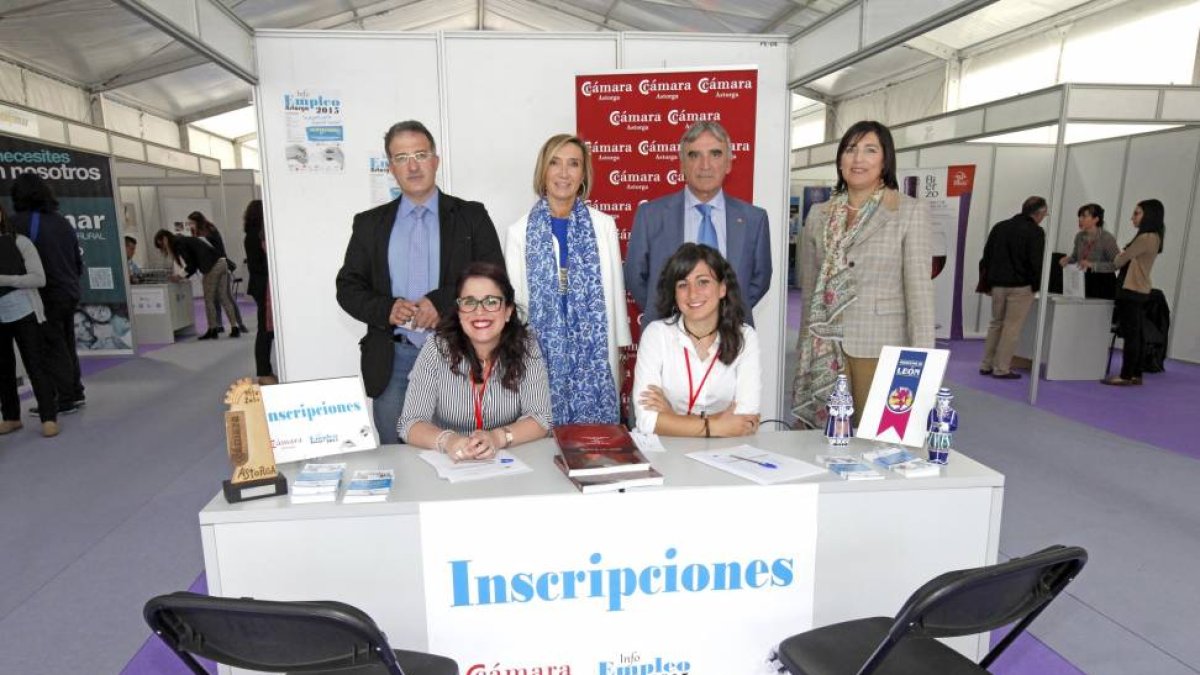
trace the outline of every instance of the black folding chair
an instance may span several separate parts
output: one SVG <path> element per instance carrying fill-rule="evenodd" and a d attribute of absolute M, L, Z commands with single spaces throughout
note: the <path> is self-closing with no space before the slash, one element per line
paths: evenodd
<path fill-rule="evenodd" d="M 186 592 L 178 592 L 153 598 L 144 607 L 143 614 L 148 625 L 196 675 L 208 675 L 193 655 L 235 667 L 268 672 L 336 673 L 351 669 L 354 675 L 459 675 L 457 662 L 445 657 L 417 652 L 391 649 L 383 633 L 369 616 L 355 607 L 334 601 L 281 602 L 239 598 L 216 597 Z"/>
<path fill-rule="evenodd" d="M 940 675 L 973 675 L 986 672 L 988 668 L 1083 568 L 1088 558 L 1085 549 L 1058 545 L 996 565 L 949 572 L 926 583 L 910 597 L 895 618 L 879 617 L 845 622 L 816 629 L 785 639 L 779 646 L 777 657 L 792 675 L 870 675 L 912 675 L 936 673 Z M 1015 625 L 978 665 L 934 638 L 971 635 Z"/>

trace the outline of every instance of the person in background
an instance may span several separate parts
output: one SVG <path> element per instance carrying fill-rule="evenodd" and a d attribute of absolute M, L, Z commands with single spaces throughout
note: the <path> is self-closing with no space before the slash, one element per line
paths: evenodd
<path fill-rule="evenodd" d="M 425 342 L 409 375 L 409 388 L 398 424 L 398 435 L 414 447 L 434 448 L 448 455 L 455 461 L 492 458 L 502 449 L 545 437 L 551 427 L 550 393 L 546 367 L 536 340 L 531 337 L 516 311 L 514 291 L 502 265 L 477 261 L 464 269 L 456 285 L 456 310 L 441 317 L 434 338 Z"/>
<path fill-rule="evenodd" d="M 674 436 L 720 437 L 756 434 L 759 422 L 761 387 L 760 345 L 754 328 L 745 323 L 746 311 L 733 267 L 713 248 L 686 242 L 668 259 L 660 275 L 657 296 L 657 315 L 664 317 L 649 324 L 641 335 L 634 377 L 636 427 L 640 432 Z"/>
<path fill-rule="evenodd" d="M 15 231 L 14 224 L 0 206 L 0 412 L 3 418 L 0 422 L 0 434 L 8 434 L 22 428 L 13 344 L 19 349 L 26 373 L 37 401 L 43 436 L 52 437 L 60 433 L 57 421 L 58 409 L 54 387 L 44 368 L 39 326 L 44 320 L 44 309 L 38 289 L 45 285 L 46 278 L 41 261 L 31 240 Z"/>
<path fill-rule="evenodd" d="M 1104 229 L 1104 208 L 1098 204 L 1090 203 L 1080 207 L 1077 213 L 1079 230 L 1075 235 L 1071 255 L 1060 258 L 1059 265 L 1065 267 L 1071 264 L 1078 264 L 1085 272 L 1085 287 L 1087 297 L 1113 298 L 1115 293 L 1115 272 L 1117 268 L 1113 261 L 1119 252 L 1119 247 L 1114 236 Z"/>
<path fill-rule="evenodd" d="M 278 383 L 272 368 L 271 356 L 274 333 L 270 307 L 269 277 L 268 258 L 266 249 L 263 204 L 262 200 L 255 199 L 248 204 L 244 213 L 244 247 L 249 278 L 247 292 L 255 301 L 257 308 L 257 329 L 255 343 L 255 353 L 256 375 L 261 386 Z"/>
<path fill-rule="evenodd" d="M 141 274 L 141 269 L 136 263 L 134 259 L 138 242 L 136 238 L 126 234 L 123 239 L 127 261 L 127 269 L 128 275 L 131 280 L 136 280 Z"/>
<path fill-rule="evenodd" d="M 1138 229 L 1136 235 L 1115 258 L 1113 263 L 1120 269 L 1119 280 L 1120 289 L 1117 294 L 1115 308 L 1119 334 L 1123 339 L 1122 367 L 1119 375 L 1101 380 L 1105 384 L 1119 386 L 1136 386 L 1142 384 L 1144 346 L 1142 326 L 1145 308 L 1153 288 L 1151 273 L 1156 257 L 1162 252 L 1165 235 L 1165 208 L 1159 199 L 1148 199 L 1137 203 L 1130 222 Z"/>
<path fill-rule="evenodd" d="M 1041 225 L 1048 213 L 1047 201 L 1039 196 L 1031 196 L 1024 201 L 1020 213 L 995 225 L 988 235 L 980 268 L 986 275 L 990 290 L 992 316 L 987 335 L 983 357 L 979 369 L 980 375 L 989 375 L 998 379 L 1020 379 L 1020 374 L 1011 371 L 1011 363 L 1025 320 L 1034 300 L 1034 293 L 1040 286 L 1042 260 L 1045 237 Z"/>
<path fill-rule="evenodd" d="M 362 374 L 367 395 L 374 399 L 373 418 L 382 443 L 398 443 L 396 428 L 408 386 L 408 377 L 422 345 L 441 318 L 456 311 L 454 287 L 463 269 L 472 262 L 485 261 L 503 265 L 503 256 L 495 227 L 482 203 L 466 201 L 440 191 L 435 182 L 439 161 L 433 135 L 420 121 L 410 120 L 392 125 L 383 138 L 391 172 L 403 194 L 396 200 L 356 215 L 343 263 L 336 277 L 337 302 L 347 314 L 367 325 L 366 336 L 360 341 Z"/>
<path fill-rule="evenodd" d="M 231 319 L 231 337 L 237 337 L 232 334 L 233 326 L 241 333 L 247 333 L 248 329 L 244 325 L 241 315 L 232 292 L 232 274 L 237 266 L 228 259 L 223 239 L 216 225 L 207 219 L 203 212 L 193 211 L 187 218 L 195 234 L 213 247 L 219 260 L 212 270 L 203 277 L 203 289 L 206 308 L 216 320 L 216 329 L 218 333 L 223 332 L 220 314 L 216 307 L 218 302 L 224 305 L 224 295 L 228 297 L 233 306 L 236 323 Z M 209 284 L 214 285 L 210 294 Z"/>
<path fill-rule="evenodd" d="M 613 218 L 585 204 L 593 177 L 590 154 L 584 142 L 576 136 L 558 133 L 543 144 L 534 169 L 533 188 L 539 198 L 530 212 L 508 228 L 505 257 L 517 304 L 528 308 L 529 321 L 548 364 L 554 425 L 591 422 L 616 424 L 620 419 L 618 396 L 620 385 L 618 347 L 631 344 L 618 238 Z"/>
<path fill-rule="evenodd" d="M 875 121 L 860 121 L 847 129 L 838 146 L 838 180 L 830 200 L 811 207 L 801 234 L 801 284 L 804 294 L 804 308 L 799 337 L 799 355 L 794 379 L 793 412 L 804 427 L 825 428 L 825 403 L 840 374 L 847 374 L 855 407 L 853 425 L 858 426 L 883 345 L 933 348 L 935 322 L 933 285 L 930 274 L 932 223 L 928 204 L 898 192 L 895 146 L 889 128 Z"/>
<path fill-rule="evenodd" d="M 701 121 L 693 124 L 682 136 L 679 146 L 680 162 L 686 185 L 685 189 L 639 205 L 630 235 L 625 266 L 625 284 L 641 310 L 640 325 L 646 325 L 657 318 L 654 294 L 665 263 L 685 241 L 704 244 L 718 250 L 734 269 L 745 290 L 747 305 L 746 321 L 753 325 L 752 310 L 769 290 L 772 274 L 769 224 L 766 211 L 726 194 L 723 190 L 724 181 L 732 170 L 734 157 L 729 134 L 719 122 Z"/>
<path fill-rule="evenodd" d="M 35 244 L 46 278 L 45 285 L 40 290 L 45 320 L 40 326 L 42 350 L 42 362 L 54 389 L 59 415 L 73 413 L 87 403 L 76 348 L 75 315 L 81 296 L 80 278 L 83 273 L 83 257 L 74 228 L 58 211 L 58 203 L 49 185 L 36 173 L 22 173 L 13 180 L 11 196 L 15 214 L 13 218 L 14 231 L 27 237 Z M 41 405 L 30 410 L 31 414 L 41 416 Z"/>
<path fill-rule="evenodd" d="M 202 340 L 216 339 L 218 332 L 215 327 L 217 310 L 216 305 L 209 306 L 207 297 L 210 291 L 216 295 L 231 324 L 230 338 L 239 338 L 240 332 L 237 323 L 235 310 L 231 295 L 220 291 L 224 277 L 228 275 L 228 268 L 222 264 L 215 250 L 210 244 L 198 237 L 176 235 L 164 229 L 160 229 L 154 236 L 154 246 L 165 256 L 183 266 L 185 270 L 185 277 L 190 277 L 198 271 L 203 275 L 206 300 L 206 314 L 208 329 L 197 339 Z M 174 281 L 181 281 L 179 276 L 172 274 L 170 278 Z"/>

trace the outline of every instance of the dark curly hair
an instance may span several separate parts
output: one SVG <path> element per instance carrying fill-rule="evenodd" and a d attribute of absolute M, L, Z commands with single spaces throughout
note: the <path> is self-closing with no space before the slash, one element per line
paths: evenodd
<path fill-rule="evenodd" d="M 705 245 L 685 243 L 667 260 L 659 277 L 657 301 L 657 314 L 673 324 L 681 320 L 682 316 L 675 299 L 675 285 L 687 277 L 701 261 L 706 263 L 713 272 L 715 279 L 726 286 L 726 296 L 719 301 L 718 332 L 721 344 L 719 360 L 726 365 L 731 365 L 740 353 L 744 342 L 741 330 L 746 315 L 735 271 L 718 250 Z"/>
<path fill-rule="evenodd" d="M 455 285 L 455 296 L 459 297 L 467 280 L 471 278 L 485 278 L 491 280 L 500 288 L 506 306 L 515 308 L 510 320 L 505 323 L 495 354 L 495 361 L 502 371 L 501 383 L 506 389 L 517 391 L 525 375 L 525 360 L 529 335 L 528 329 L 516 310 L 514 289 L 503 266 L 486 262 L 474 262 L 467 266 L 460 275 Z M 447 359 L 454 374 L 461 375 L 460 366 L 465 359 L 469 368 L 469 377 L 474 383 L 483 379 L 482 365 L 471 342 L 462 327 L 459 313 L 456 308 L 440 318 L 435 334 L 447 345 L 442 355 Z"/>

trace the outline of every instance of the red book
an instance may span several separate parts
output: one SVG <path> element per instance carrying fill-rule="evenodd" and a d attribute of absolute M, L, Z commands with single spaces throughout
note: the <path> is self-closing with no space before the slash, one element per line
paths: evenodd
<path fill-rule="evenodd" d="M 638 449 L 627 431 L 621 425 L 597 424 L 574 424 L 554 427 L 554 433 L 566 473 L 568 477 L 591 476 L 650 470 L 650 463 Z"/>

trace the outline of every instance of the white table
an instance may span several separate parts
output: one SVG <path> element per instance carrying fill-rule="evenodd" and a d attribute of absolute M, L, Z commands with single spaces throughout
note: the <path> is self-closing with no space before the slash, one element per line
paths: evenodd
<path fill-rule="evenodd" d="M 647 494 L 581 495 L 551 462 L 557 449 L 550 439 L 513 449 L 535 472 L 456 486 L 439 480 L 412 448 L 398 445 L 336 458 L 348 463 L 348 474 L 361 468 L 395 468 L 396 480 L 389 502 L 372 504 L 290 504 L 286 497 L 228 505 L 219 494 L 199 513 L 209 593 L 285 600 L 338 599 L 365 609 L 385 630 L 395 648 L 426 649 L 430 639 L 425 617 L 426 586 L 421 554 L 422 504 L 477 500 L 483 509 L 495 499 L 537 498 L 546 506 L 612 503 L 594 498 L 636 499 Z M 956 452 L 939 478 L 909 479 L 888 475 L 885 480 L 845 482 L 828 473 L 802 481 L 818 485 L 813 619 L 815 626 L 869 616 L 894 615 L 912 591 L 941 572 L 997 562 L 1004 476 Z M 663 439 L 667 452 L 649 454 L 652 464 L 666 476 L 666 486 L 650 489 L 660 494 L 728 500 L 728 510 L 737 515 L 739 506 L 731 495 L 744 494 L 748 482 L 683 456 L 687 451 L 747 444 L 809 460 L 830 450 L 820 432 L 769 432 L 747 439 Z M 987 652 L 987 636 L 953 639 L 950 644 L 974 659 Z M 506 626 L 516 640 L 526 640 L 534 650 L 548 639 L 546 635 L 526 633 L 518 626 Z M 773 517 L 779 538 L 788 537 L 788 513 L 743 515 L 747 517 Z M 771 644 L 797 631 L 780 624 Z M 474 656 L 452 654 L 466 673 Z M 786 493 L 789 484 L 749 489 Z M 555 532 L 545 532 L 544 546 L 556 546 Z M 281 469 L 292 479 L 299 467 L 288 464 Z M 862 450 L 873 444 L 856 440 L 850 449 Z M 537 561 L 538 551 L 529 551 L 530 561 Z"/>
<path fill-rule="evenodd" d="M 1114 304 L 1112 300 L 1095 298 L 1073 298 L 1056 294 L 1051 295 L 1046 317 L 1046 329 L 1043 339 L 1042 362 L 1045 366 L 1046 380 L 1098 380 L 1104 377 L 1111 337 L 1110 327 Z M 1035 300 L 1026 319 L 1015 356 L 1032 360 L 1035 349 L 1039 300 Z"/>
<path fill-rule="evenodd" d="M 139 344 L 161 344 L 174 342 L 176 333 L 192 326 L 194 322 L 192 297 L 190 284 L 185 281 L 156 284 L 132 284 L 130 288 L 131 308 L 135 336 Z"/>

